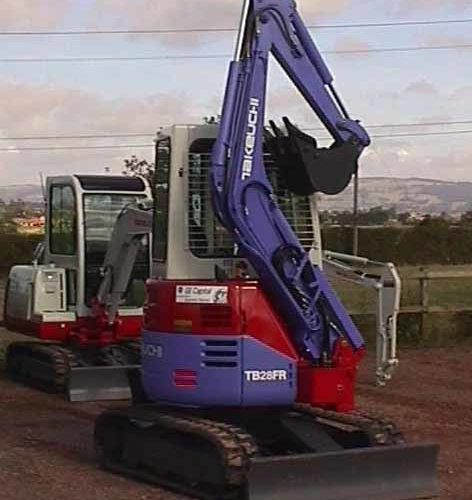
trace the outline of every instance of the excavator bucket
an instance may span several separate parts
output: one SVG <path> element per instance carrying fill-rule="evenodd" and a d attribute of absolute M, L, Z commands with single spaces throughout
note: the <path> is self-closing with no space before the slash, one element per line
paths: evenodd
<path fill-rule="evenodd" d="M 399 446 L 356 449 L 339 452 L 299 455 L 277 458 L 257 458 L 253 460 L 248 479 L 249 500 L 407 500 L 432 498 L 438 495 L 436 472 L 438 449 L 437 445 L 422 445 L 418 446 Z"/>
<path fill-rule="evenodd" d="M 131 391 L 128 378 L 128 371 L 138 369 L 140 366 L 132 365 L 122 365 L 118 366 L 99 366 L 72 368 L 69 373 L 69 377 L 66 389 L 67 398 L 71 402 L 126 400 L 131 399 Z"/>
<path fill-rule="evenodd" d="M 303 132 L 291 123 L 289 118 L 283 117 L 286 133 L 279 129 L 275 123 L 271 122 L 271 131 L 265 129 L 265 138 L 266 144 L 273 157 L 275 165 L 282 175 L 289 190 L 297 195 L 306 196 L 319 192 L 330 195 L 334 195 L 343 191 L 349 184 L 353 175 L 358 170 L 358 160 L 360 153 L 359 147 L 353 143 L 335 144 L 330 148 L 319 148 L 315 138 Z"/>

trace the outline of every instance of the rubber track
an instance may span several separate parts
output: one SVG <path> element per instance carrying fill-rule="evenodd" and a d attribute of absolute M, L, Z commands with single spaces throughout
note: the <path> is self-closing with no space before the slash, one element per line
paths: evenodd
<path fill-rule="evenodd" d="M 124 420 L 129 424 L 134 420 L 145 422 L 160 427 L 205 439 L 216 447 L 224 465 L 227 492 L 224 497 L 233 498 L 234 492 L 244 488 L 248 470 L 250 458 L 256 454 L 258 449 L 252 437 L 239 427 L 190 415 L 184 415 L 158 411 L 144 407 L 137 410 L 131 408 L 124 411 L 109 411 L 99 418 L 98 427 L 101 419 L 105 429 L 111 424 L 106 417 L 113 419 Z M 185 477 L 171 480 L 161 476 L 150 477 L 150 473 L 132 469 L 121 463 L 111 462 L 104 457 L 103 465 L 113 471 L 137 477 L 172 489 L 179 492 L 201 498 L 215 499 L 214 493 L 205 491 L 205 485 L 189 487 Z M 173 477 L 178 476 L 174 472 Z"/>
<path fill-rule="evenodd" d="M 48 392 L 64 392 L 66 388 L 69 371 L 73 368 L 79 367 L 96 366 L 83 358 L 78 353 L 63 344 L 48 342 L 36 342 L 15 342 L 9 346 L 7 358 L 7 370 L 9 374 L 13 379 Z M 45 365 L 49 365 L 54 373 L 54 376 L 47 380 L 40 380 L 35 377 L 28 376 L 23 373 L 15 371 L 15 363 L 14 361 L 16 354 L 23 358 L 30 358 L 36 362 L 39 361 Z M 137 355 L 139 352 L 139 343 L 131 342 L 117 345 L 127 351 L 129 351 Z M 113 366 L 113 358 L 107 365 Z"/>
<path fill-rule="evenodd" d="M 64 390 L 67 382 L 67 378 L 71 365 L 75 365 L 75 359 L 72 352 L 59 344 L 40 342 L 16 342 L 11 344 L 8 351 L 7 366 L 8 373 L 12 378 L 28 385 L 52 392 L 60 392 Z M 31 377 L 15 370 L 16 367 L 14 362 L 16 354 L 23 358 L 30 358 L 36 362 L 38 361 L 46 365 L 51 366 L 55 376 L 48 380 Z"/>
<path fill-rule="evenodd" d="M 111 410 L 99 417 L 97 429 L 101 425 L 103 429 L 109 428 L 115 418 L 130 425 L 135 421 L 144 422 L 203 438 L 216 446 L 225 464 L 228 495 L 234 494 L 234 488 L 244 491 L 250 459 L 258 454 L 258 447 L 252 436 L 242 429 L 233 425 L 196 416 L 158 410 L 151 405 L 137 408 L 132 407 L 126 410 Z M 371 446 L 381 446 L 401 444 L 404 440 L 393 424 L 378 416 L 360 413 L 343 414 L 299 404 L 293 407 L 296 412 L 313 417 L 317 421 L 351 432 L 354 430 L 363 432 L 368 436 Z M 115 472 L 139 478 L 171 489 L 178 492 L 200 498 L 216 499 L 210 493 L 205 497 L 201 485 L 189 487 L 185 477 L 178 479 L 169 480 L 160 476 L 150 476 L 150 473 L 132 469 L 124 463 L 114 463 L 106 460 L 101 463 L 107 468 Z M 219 496 L 218 500 L 225 498 L 245 498 L 240 496 L 234 497 Z M 98 454 L 104 454 L 102 449 Z"/>
<path fill-rule="evenodd" d="M 368 436 L 371 446 L 387 446 L 404 444 L 405 441 L 403 435 L 397 428 L 394 423 L 381 416 L 357 411 L 350 413 L 340 413 L 310 406 L 305 404 L 296 404 L 295 409 L 304 414 L 312 416 L 316 419 L 320 419 L 329 425 L 342 426 L 362 431 Z"/>

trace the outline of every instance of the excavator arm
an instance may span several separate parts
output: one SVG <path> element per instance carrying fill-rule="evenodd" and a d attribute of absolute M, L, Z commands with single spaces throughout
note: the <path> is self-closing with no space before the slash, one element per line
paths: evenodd
<path fill-rule="evenodd" d="M 153 225 L 152 205 L 148 207 L 143 204 L 139 206 L 131 206 L 125 207 L 118 217 L 114 227 L 104 260 L 102 271 L 102 278 L 95 302 L 97 307 L 105 311 L 108 324 L 112 326 L 116 318 L 121 301 L 127 289 L 142 239 L 146 236 L 151 234 Z"/>
<path fill-rule="evenodd" d="M 290 328 L 294 342 L 301 356 L 311 362 L 329 362 L 337 340 L 345 337 L 356 352 L 364 348 L 363 339 L 318 266 L 314 265 L 276 203 L 264 166 L 264 143 L 269 147 L 279 168 L 293 191 L 308 195 L 317 191 L 332 194 L 344 189 L 357 169 L 357 159 L 370 142 L 368 134 L 357 121 L 350 119 L 344 106 L 335 91 L 332 77 L 301 19 L 292 0 L 245 0 L 235 58 L 230 67 L 218 138 L 214 149 L 211 174 L 215 211 L 222 222 L 232 233 L 242 253 L 251 263 L 258 274 L 261 285 Z M 316 140 L 300 131 L 285 118 L 286 134 L 273 125 L 271 133 L 264 128 L 268 64 L 271 53 L 334 138 L 331 148 L 319 148 Z"/>
<path fill-rule="evenodd" d="M 374 290 L 377 296 L 375 313 L 376 323 L 376 381 L 378 386 L 385 386 L 387 382 L 391 380 L 393 374 L 399 362 L 397 355 L 397 319 L 400 308 L 401 286 L 401 279 L 394 264 L 375 261 L 366 258 L 329 251 L 324 251 L 323 256 L 323 269 L 327 276 Z"/>
<path fill-rule="evenodd" d="M 123 298 L 127 290 L 136 260 L 143 238 L 151 234 L 153 221 L 152 204 L 148 207 L 143 201 L 138 206 L 130 205 L 124 208 L 116 220 L 104 260 L 102 268 L 102 278 L 96 297 L 92 300 L 93 326 L 97 333 L 106 333 L 112 337 L 116 334 L 117 316 Z M 71 369 L 68 377 L 66 391 L 69 401 L 74 402 L 101 400 L 113 400 L 128 399 L 131 395 L 128 379 L 128 371 L 138 365 L 130 365 L 127 358 L 119 354 L 112 345 L 110 349 L 110 356 L 118 360 L 111 366 L 82 366 Z"/>

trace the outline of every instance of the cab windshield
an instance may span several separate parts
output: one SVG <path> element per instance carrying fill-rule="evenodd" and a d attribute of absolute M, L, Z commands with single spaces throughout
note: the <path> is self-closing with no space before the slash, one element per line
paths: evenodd
<path fill-rule="evenodd" d="M 145 196 L 132 194 L 105 194 L 93 193 L 84 195 L 83 200 L 85 231 L 86 303 L 90 306 L 91 299 L 96 296 L 101 280 L 101 270 L 115 223 L 122 210 L 131 205 L 136 205 Z M 144 282 L 149 276 L 149 239 L 144 236 L 134 267 L 123 305 L 134 307 L 142 307 L 144 296 Z"/>

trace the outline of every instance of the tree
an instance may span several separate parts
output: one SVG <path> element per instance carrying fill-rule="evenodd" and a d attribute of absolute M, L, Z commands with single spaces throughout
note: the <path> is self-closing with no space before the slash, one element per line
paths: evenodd
<path fill-rule="evenodd" d="M 130 158 L 124 160 L 123 175 L 132 176 L 142 176 L 148 181 L 152 191 L 153 198 L 155 194 L 155 185 L 154 180 L 155 164 L 143 159 L 139 159 L 134 155 Z"/>
<path fill-rule="evenodd" d="M 399 213 L 397 217 L 399 222 L 404 225 L 411 223 L 411 217 L 412 219 L 411 213 L 407 212 L 403 212 L 405 213 Z"/>
<path fill-rule="evenodd" d="M 17 226 L 13 220 L 12 217 L 6 214 L 2 214 L 4 215 L 0 215 L 0 232 L 4 234 L 6 233 L 10 234 L 18 232 L 17 231 Z"/>
<path fill-rule="evenodd" d="M 472 211 L 468 211 L 463 214 L 462 215 L 460 219 L 460 224 L 466 226 L 471 226 L 472 224 Z"/>
<path fill-rule="evenodd" d="M 154 173 L 155 165 L 143 159 L 138 159 L 134 154 L 130 159 L 125 159 L 124 162 L 123 174 L 131 176 L 141 176 L 145 178 L 151 183 Z"/>

